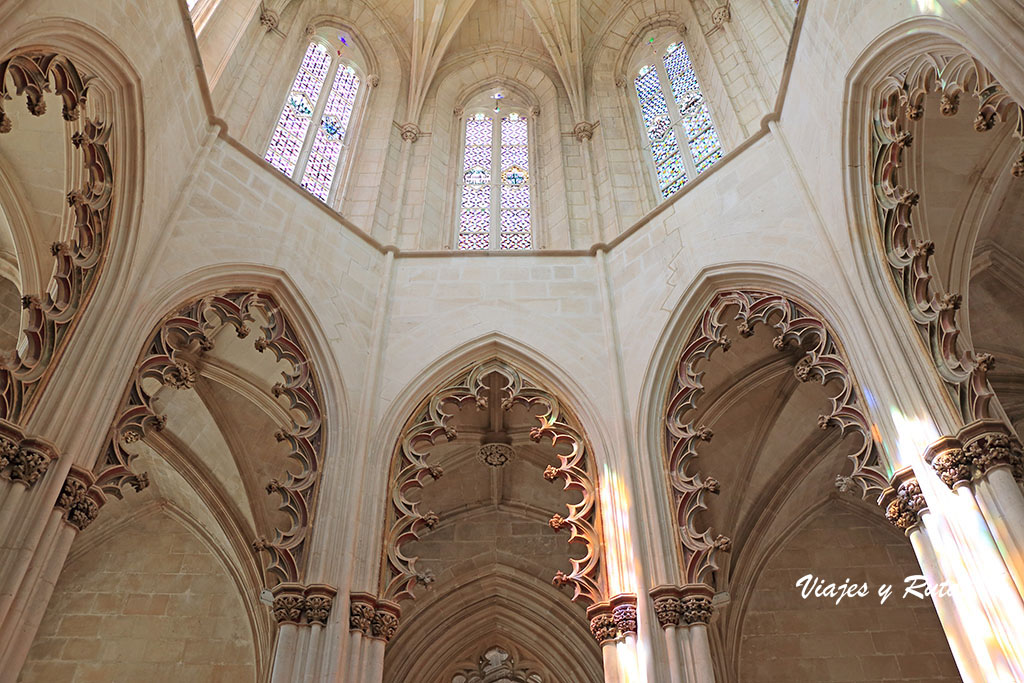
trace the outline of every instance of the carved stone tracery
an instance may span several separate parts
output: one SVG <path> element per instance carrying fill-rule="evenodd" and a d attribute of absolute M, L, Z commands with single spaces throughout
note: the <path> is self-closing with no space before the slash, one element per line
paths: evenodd
<path fill-rule="evenodd" d="M 812 381 L 839 388 L 830 396 L 831 412 L 818 418 L 821 428 L 838 427 L 842 433 L 853 431 L 862 436 L 861 446 L 848 456 L 853 466 L 849 479 L 858 484 L 863 495 L 884 489 L 888 482 L 878 464 L 878 455 L 866 416 L 860 408 L 854 380 L 834 335 L 825 323 L 801 305 L 782 295 L 757 291 L 733 291 L 716 294 L 691 334 L 677 363 L 666 411 L 666 457 L 669 480 L 674 493 L 679 533 L 685 559 L 684 578 L 689 585 L 709 582 L 713 571 L 718 568 L 717 553 L 729 551 L 730 539 L 696 527 L 696 514 L 706 508 L 706 494 L 719 492 L 718 481 L 689 469 L 696 457 L 698 445 L 714 436 L 706 426 L 697 426 L 689 417 L 704 390 L 702 366 L 716 349 L 728 350 L 731 344 L 723 317 L 727 310 L 736 309 L 737 332 L 743 337 L 752 336 L 756 324 L 769 325 L 777 334 L 773 342 L 777 350 L 800 349 L 803 353 L 794 370 L 801 381 Z"/>
<path fill-rule="evenodd" d="M 38 393 L 64 349 L 68 336 L 91 299 L 108 252 L 114 183 L 113 168 L 108 148 L 112 128 L 106 123 L 83 115 L 91 77 L 81 75 L 70 59 L 54 53 L 29 52 L 9 56 L 0 63 L 0 134 L 12 132 L 13 122 L 3 108 L 12 98 L 7 82 L 13 83 L 16 97 L 24 95 L 31 115 L 40 116 L 46 113 L 44 94 L 51 93 L 62 98 L 62 115 L 65 121 L 76 123 L 70 139 L 82 166 L 82 184 L 67 194 L 72 222 L 67 241 L 57 243 L 52 250 L 55 262 L 49 285 L 43 294 L 23 296 L 22 303 L 27 312 L 22 333 L 29 343 L 20 346 L 13 359 L 0 367 L 0 418 L 16 424 L 23 423 L 35 405 Z"/>
<path fill-rule="evenodd" d="M 456 410 L 463 405 L 474 405 L 479 409 L 486 407 L 489 388 L 485 379 L 494 372 L 504 379 L 502 406 L 506 410 L 517 404 L 525 406 L 535 414 L 539 425 L 530 430 L 532 440 L 550 439 L 553 445 L 569 452 L 558 456 L 559 466 L 548 466 L 543 475 L 548 481 L 563 480 L 565 489 L 580 492 L 580 503 L 567 504 L 568 515 L 558 517 L 557 527 L 570 530 L 568 542 L 585 545 L 587 553 L 581 558 L 571 558 L 572 571 L 567 574 L 559 570 L 552 582 L 573 587 L 573 600 L 583 598 L 592 603 L 602 602 L 603 596 L 597 488 L 585 443 L 579 431 L 571 425 L 555 397 L 535 385 L 508 364 L 494 360 L 475 365 L 446 387 L 435 393 L 407 424 L 400 438 L 392 464 L 390 491 L 389 525 L 384 540 L 386 557 L 382 579 L 382 600 L 393 603 L 414 598 L 413 590 L 421 575 L 416 568 L 416 558 L 405 555 L 402 547 L 439 522 L 436 514 L 422 511 L 413 494 L 436 469 L 427 460 L 431 449 L 438 439 L 453 440 L 458 436 L 451 422 Z M 536 415 L 536 407 L 543 409 Z"/>
<path fill-rule="evenodd" d="M 106 494 L 120 498 L 125 484 L 139 490 L 149 484 L 145 474 L 137 474 L 130 468 L 134 455 L 124 447 L 143 439 L 149 431 L 161 431 L 166 423 L 166 416 L 158 415 L 153 408 L 153 396 L 143 387 L 147 380 L 155 379 L 163 385 L 183 389 L 192 388 L 199 371 L 195 365 L 213 346 L 212 337 L 222 325 L 231 325 L 239 338 L 247 338 L 258 311 L 266 321 L 253 345 L 258 352 L 270 351 L 278 361 L 287 360 L 293 369 L 272 390 L 273 395 L 288 399 L 291 424 L 282 426 L 274 438 L 288 444 L 291 466 L 268 487 L 268 493 L 280 496 L 279 510 L 285 512 L 290 522 L 288 528 L 275 528 L 272 540 L 259 539 L 253 545 L 255 551 L 267 553 L 264 569 L 266 585 L 300 581 L 306 542 L 311 531 L 311 517 L 322 465 L 322 419 L 319 390 L 310 361 L 284 312 L 269 293 L 242 290 L 207 296 L 192 302 L 164 321 L 146 345 L 124 397 L 105 452 L 93 469 L 97 486 Z"/>
<path fill-rule="evenodd" d="M 1024 175 L 1024 111 L 982 65 L 967 54 L 925 53 L 883 81 L 873 116 L 873 171 L 874 205 L 882 235 L 886 259 L 895 285 L 925 342 L 931 350 L 934 363 L 958 406 L 964 423 L 995 417 L 991 405 L 993 394 L 987 375 L 992 366 L 991 359 L 966 347 L 960 337 L 960 327 L 957 317 L 961 296 L 937 290 L 930 264 L 936 246 L 915 236 L 913 209 L 921 199 L 917 192 L 905 186 L 901 169 L 906 165 L 915 125 L 925 114 L 925 98 L 930 93 L 941 92 L 939 111 L 943 116 L 953 116 L 958 112 L 965 94 L 978 102 L 975 130 L 983 132 L 992 128 L 997 121 L 1007 121 L 1016 116 L 1015 135 L 1021 143 L 1018 159 L 1011 168 L 1014 177 Z"/>

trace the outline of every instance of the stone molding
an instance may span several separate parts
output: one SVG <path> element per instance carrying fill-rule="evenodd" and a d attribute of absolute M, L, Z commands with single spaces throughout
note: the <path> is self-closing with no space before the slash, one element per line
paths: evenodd
<path fill-rule="evenodd" d="M 626 593 L 616 595 L 608 601 L 594 604 L 589 607 L 587 611 L 591 633 L 600 646 L 631 634 L 635 635 L 637 631 L 637 598 L 635 594 Z"/>
<path fill-rule="evenodd" d="M 379 600 L 376 596 L 366 593 L 350 593 L 349 630 L 361 632 L 364 636 L 388 642 L 394 635 L 400 623 L 401 609 L 398 604 L 384 600 Z"/>
<path fill-rule="evenodd" d="M 714 589 L 706 584 L 689 584 L 685 586 L 662 585 L 653 588 L 649 593 L 659 625 L 663 629 L 684 625 L 709 624 L 714 612 L 712 601 L 714 596 Z"/>
<path fill-rule="evenodd" d="M 27 436 L 15 425 L 0 418 L 0 477 L 23 485 L 31 489 L 37 481 L 45 475 L 51 463 L 58 459 L 58 453 L 55 446 L 47 441 Z"/>
<path fill-rule="evenodd" d="M 30 51 L 6 56 L 0 64 L 0 134 L 10 133 L 14 124 L 4 111 L 5 103 L 17 96 L 25 96 L 28 110 L 34 117 L 46 114 L 44 93 L 58 95 L 63 100 L 62 117 L 69 125 L 73 154 L 82 168 L 74 175 L 83 183 L 67 193 L 72 223 L 70 241 L 51 244 L 51 252 L 56 261 L 49 284 L 42 294 L 22 296 L 25 325 L 20 333 L 30 341 L 15 352 L 14 359 L 0 365 L 0 417 L 13 423 L 24 423 L 35 405 L 40 390 L 63 351 L 69 335 L 91 299 L 109 250 L 112 206 L 114 202 L 114 171 L 108 148 L 112 126 L 84 115 L 91 77 L 82 75 L 71 60 L 59 54 Z M 8 82 L 14 85 L 14 96 L 8 90 Z"/>
<path fill-rule="evenodd" d="M 916 528 L 920 522 L 920 516 L 927 507 L 927 503 L 911 467 L 905 467 L 894 474 L 889 486 L 884 490 L 880 499 L 880 503 L 885 506 L 885 517 L 895 527 L 907 533 Z"/>
<path fill-rule="evenodd" d="M 303 625 L 325 625 L 330 614 L 337 591 L 334 587 L 324 584 L 316 584 L 304 585 L 296 583 L 280 583 L 272 589 L 273 597 L 272 611 L 276 622 L 280 625 L 286 624 Z"/>
<path fill-rule="evenodd" d="M 1024 447 L 1003 422 L 998 420 L 978 420 L 962 428 L 955 437 L 943 437 L 930 446 L 925 452 L 925 460 L 930 463 L 942 481 L 952 490 L 961 485 L 973 486 L 974 481 L 984 477 L 991 470 L 999 467 L 1008 468 L 1018 482 L 1024 482 Z"/>

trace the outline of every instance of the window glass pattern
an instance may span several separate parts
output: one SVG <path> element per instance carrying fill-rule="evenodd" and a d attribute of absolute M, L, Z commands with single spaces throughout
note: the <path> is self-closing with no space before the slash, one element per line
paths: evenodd
<path fill-rule="evenodd" d="M 671 196 L 686 182 L 685 167 L 679 154 L 679 147 L 671 121 L 665 97 L 661 88 L 657 69 L 650 66 L 644 66 L 634 82 L 641 107 L 642 116 L 657 174 L 659 188 L 664 198 Z"/>
<path fill-rule="evenodd" d="M 669 44 L 663 59 L 673 95 L 679 110 L 689 148 L 698 174 L 715 163 L 722 155 L 721 145 L 689 57 L 682 43 Z"/>
<path fill-rule="evenodd" d="M 339 65 L 317 130 L 312 145 L 301 185 L 323 201 L 327 200 L 350 120 L 360 81 L 354 69 L 350 66 Z"/>
<path fill-rule="evenodd" d="M 311 43 L 305 54 L 284 106 L 265 156 L 266 160 L 283 173 L 289 176 L 294 172 L 317 101 L 328 72 L 331 60 L 327 48 L 317 43 Z"/>
<path fill-rule="evenodd" d="M 501 124 L 500 247 L 502 249 L 531 249 L 529 166 L 527 119 L 515 113 L 512 113 L 502 119 Z"/>
<path fill-rule="evenodd" d="M 459 237 L 458 246 L 459 250 L 472 250 L 489 249 L 490 221 L 493 119 L 480 112 L 466 119 L 466 127 Z"/>

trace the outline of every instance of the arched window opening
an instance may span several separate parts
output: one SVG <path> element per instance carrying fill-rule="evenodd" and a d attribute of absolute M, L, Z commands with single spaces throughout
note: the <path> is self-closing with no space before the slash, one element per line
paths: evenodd
<path fill-rule="evenodd" d="M 647 136 L 657 184 L 663 198 L 669 198 L 690 179 L 712 166 L 722 155 L 721 143 L 690 58 L 681 42 L 669 44 L 659 58 L 640 68 L 634 82 L 639 103 L 643 126 Z"/>
<path fill-rule="evenodd" d="M 532 248 L 531 210 L 531 181 L 529 155 L 529 124 L 526 115 L 516 111 L 503 112 L 497 103 L 492 111 L 476 111 L 466 116 L 460 199 L 458 249 L 463 250 L 524 250 Z M 502 99 L 497 92 L 492 98 Z"/>
<path fill-rule="evenodd" d="M 291 87 L 264 158 L 277 169 L 294 180 L 323 202 L 332 204 L 341 163 L 347 146 L 346 139 L 360 86 L 360 79 L 354 67 L 339 59 L 343 49 L 333 50 L 319 42 L 310 42 Z"/>

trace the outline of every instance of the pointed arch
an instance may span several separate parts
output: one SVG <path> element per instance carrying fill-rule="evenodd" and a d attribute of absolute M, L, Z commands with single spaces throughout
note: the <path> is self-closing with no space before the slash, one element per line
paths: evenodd
<path fill-rule="evenodd" d="M 35 410 L 45 386 L 61 360 L 84 313 L 93 299 L 106 297 L 128 273 L 137 236 L 132 226 L 138 225 L 144 147 L 142 139 L 142 100 L 140 80 L 124 53 L 95 29 L 76 20 L 44 19 L 24 28 L 8 40 L 10 46 L 0 61 L 0 87 L 5 99 L 26 97 L 32 116 L 63 117 L 69 137 L 53 143 L 66 148 L 61 154 L 71 161 L 66 170 L 67 206 L 63 209 L 58 240 L 51 246 L 52 266 L 40 260 L 38 272 L 22 279 L 26 284 L 47 285 L 43 291 L 23 291 L 22 305 L 27 311 L 18 354 L 9 365 L 0 369 L 0 418 L 15 424 L 24 424 Z M 2 108 L 15 106 L 0 102 L 0 134 L 16 136 L 17 130 Z M 62 112 L 46 112 L 45 92 L 62 98 Z M 15 236 L 20 249 L 33 243 L 28 236 Z M 31 266 L 33 258 L 26 256 L 25 263 Z"/>

